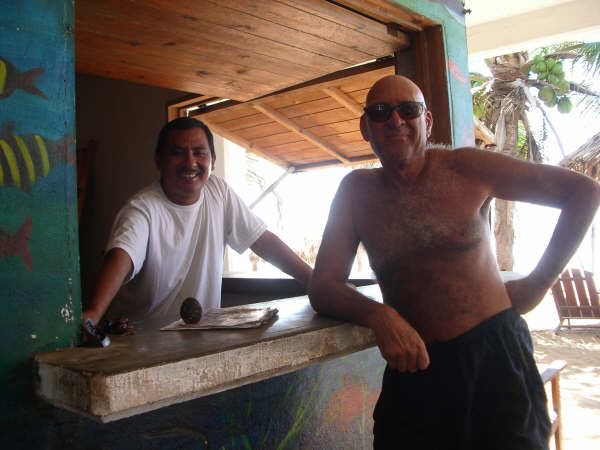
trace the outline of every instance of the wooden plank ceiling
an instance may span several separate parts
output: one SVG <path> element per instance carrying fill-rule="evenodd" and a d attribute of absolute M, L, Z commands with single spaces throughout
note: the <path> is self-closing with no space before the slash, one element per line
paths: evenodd
<path fill-rule="evenodd" d="M 323 80 L 326 75 L 345 71 L 350 67 L 390 56 L 410 45 L 408 32 L 417 32 L 433 24 L 428 18 L 416 15 L 388 0 L 346 0 L 335 2 L 320 0 L 76 0 L 76 72 L 184 91 L 196 95 L 186 104 L 199 104 L 220 99 L 233 100 L 216 108 L 198 111 L 217 133 L 286 168 L 292 166 L 299 170 L 333 164 L 350 164 L 373 157 L 358 133 L 358 120 L 368 86 L 383 73 L 393 73 L 393 66 L 376 66 L 377 73 L 359 75 L 351 69 L 348 79 Z M 309 80 L 317 80 L 314 88 L 305 86 Z M 288 90 L 298 84 L 302 88 Z"/>
<path fill-rule="evenodd" d="M 371 64 L 364 68 L 351 69 L 305 85 L 246 102 L 236 103 L 230 102 L 192 111 L 188 114 L 203 121 L 215 132 L 254 153 L 284 168 L 293 167 L 297 171 L 328 166 L 357 164 L 376 159 L 368 143 L 363 140 L 359 128 L 359 121 L 368 91 L 374 82 L 383 76 L 395 73 L 392 60 Z M 178 115 L 186 115 L 182 110 Z"/>

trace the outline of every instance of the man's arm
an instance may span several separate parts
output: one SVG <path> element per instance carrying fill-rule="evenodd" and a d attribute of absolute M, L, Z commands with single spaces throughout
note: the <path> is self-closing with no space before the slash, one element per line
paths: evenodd
<path fill-rule="evenodd" d="M 552 236 L 545 251 L 535 269 L 524 279 L 510 281 L 505 284 L 514 308 L 520 313 L 526 313 L 535 307 L 544 296 L 576 251 L 594 217 L 600 201 L 600 186 L 591 178 L 563 168 L 546 165 L 528 163 L 492 152 L 472 150 L 475 161 L 466 167 L 490 182 L 492 196 L 503 199 L 528 202 L 558 208 L 561 212 Z"/>
<path fill-rule="evenodd" d="M 577 250 L 586 232 L 593 220 L 600 201 L 600 193 L 599 186 L 592 179 L 566 169 L 552 168 L 558 171 L 549 170 L 547 175 L 553 179 L 557 187 L 561 187 L 562 195 L 557 195 L 555 207 L 560 208 L 561 212 L 549 243 L 540 260 L 534 269 L 526 278 L 505 283 L 514 308 L 521 314 L 528 312 L 534 308 L 540 302 Z"/>
<path fill-rule="evenodd" d="M 94 324 L 98 324 L 114 298 L 122 284 L 125 278 L 132 268 L 132 262 L 129 254 L 120 248 L 112 248 L 104 259 L 103 263 L 95 284 L 90 304 L 87 309 L 83 312 L 83 323 L 88 317 L 92 320 Z"/>
<path fill-rule="evenodd" d="M 315 310 L 323 314 L 346 320 L 371 328 L 375 332 L 376 341 L 382 355 L 392 368 L 401 371 L 409 371 L 424 370 L 430 362 L 424 343 L 414 328 L 391 307 L 365 296 L 350 285 L 347 281 L 359 242 L 359 237 L 355 231 L 352 216 L 351 176 L 347 176 L 342 182 L 333 202 L 314 269 L 309 292 L 311 304 Z"/>
<path fill-rule="evenodd" d="M 259 256 L 277 267 L 284 272 L 290 275 L 295 279 L 303 286 L 308 287 L 312 271 L 311 267 L 301 259 L 282 241 L 267 229 L 255 242 L 250 248 Z"/>

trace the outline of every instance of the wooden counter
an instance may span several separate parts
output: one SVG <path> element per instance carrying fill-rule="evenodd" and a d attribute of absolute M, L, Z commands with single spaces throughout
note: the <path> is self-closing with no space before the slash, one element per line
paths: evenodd
<path fill-rule="evenodd" d="M 111 336 L 111 345 L 106 348 L 73 348 L 35 356 L 35 388 L 38 395 L 54 405 L 71 410 L 102 422 L 108 422 L 215 393 L 296 370 L 306 366 L 367 348 L 375 345 L 373 333 L 366 328 L 334 320 L 315 313 L 305 296 L 255 304 L 276 307 L 280 312 L 273 322 L 256 329 L 238 330 L 217 330 L 159 331 L 160 324 L 151 324 L 151 329 L 142 329 L 129 336 Z M 377 284 L 358 288 L 367 295 L 380 300 L 381 295 Z"/>

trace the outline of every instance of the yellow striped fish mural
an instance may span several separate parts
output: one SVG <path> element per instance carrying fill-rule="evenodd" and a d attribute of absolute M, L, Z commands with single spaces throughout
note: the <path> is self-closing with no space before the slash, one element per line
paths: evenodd
<path fill-rule="evenodd" d="M 17 89 L 21 89 L 27 92 L 41 97 L 46 99 L 45 95 L 34 84 L 36 78 L 44 72 L 44 68 L 36 68 L 21 73 L 14 65 L 4 58 L 0 56 L 0 99 L 8 97 Z"/>
<path fill-rule="evenodd" d="M 72 137 L 66 136 L 56 141 L 52 141 L 37 134 L 14 134 L 14 122 L 8 122 L 0 131 L 0 187 L 12 187 L 20 189 L 26 192 L 30 192 L 31 187 L 39 178 L 46 177 L 50 171 L 60 163 L 75 163 L 75 157 L 69 150 L 73 141 Z"/>

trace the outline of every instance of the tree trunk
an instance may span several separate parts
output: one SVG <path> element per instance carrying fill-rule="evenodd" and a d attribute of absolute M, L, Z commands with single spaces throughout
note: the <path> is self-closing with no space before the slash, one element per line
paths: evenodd
<path fill-rule="evenodd" d="M 504 271 L 512 271 L 514 266 L 513 252 L 515 233 L 513 220 L 515 208 L 514 202 L 497 199 L 495 199 L 495 214 L 494 231 L 496 242 L 496 255 L 499 268 Z M 518 121 L 515 114 L 506 114 L 505 118 L 506 134 L 506 139 L 503 148 L 499 151 L 510 156 L 514 156 L 517 148 L 518 128 Z"/>
<path fill-rule="evenodd" d="M 494 210 L 495 214 L 494 231 L 496 242 L 496 250 L 497 262 L 500 270 L 507 271 L 512 271 L 514 264 L 513 254 L 514 238 L 514 228 L 513 223 L 514 207 L 514 203 L 505 200 L 495 199 L 495 205 Z"/>
<path fill-rule="evenodd" d="M 524 100 L 521 93 L 516 89 L 512 82 L 523 75 L 519 69 L 528 58 L 527 52 L 517 52 L 496 57 L 486 61 L 494 79 L 492 90 L 495 101 L 494 107 L 497 113 L 494 118 L 496 119 L 504 113 L 505 139 L 501 148 L 497 148 L 496 151 L 512 156 L 517 156 L 518 130 L 518 111 Z M 514 213 L 514 203 L 495 198 L 494 207 L 495 216 L 494 229 L 496 244 L 496 253 L 498 265 L 501 270 L 512 271 L 514 266 L 513 249 L 515 236 L 513 219 Z M 495 122 L 492 127 L 496 131 L 499 123 Z"/>

